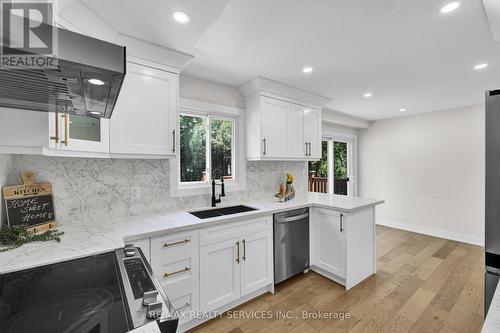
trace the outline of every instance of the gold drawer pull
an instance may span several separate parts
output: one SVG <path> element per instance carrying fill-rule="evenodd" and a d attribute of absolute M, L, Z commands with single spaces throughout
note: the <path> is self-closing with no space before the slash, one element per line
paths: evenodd
<path fill-rule="evenodd" d="M 185 268 L 178 271 L 177 271 L 170 273 L 164 273 L 163 277 L 164 276 L 166 278 L 170 276 L 184 272 L 186 272 L 190 270 L 190 268 L 189 267 L 185 267 Z"/>
<path fill-rule="evenodd" d="M 167 247 L 176 245 L 184 243 L 188 243 L 192 240 L 188 239 L 184 239 L 184 240 L 172 243 L 165 243 L 164 242 L 163 247 Z"/>

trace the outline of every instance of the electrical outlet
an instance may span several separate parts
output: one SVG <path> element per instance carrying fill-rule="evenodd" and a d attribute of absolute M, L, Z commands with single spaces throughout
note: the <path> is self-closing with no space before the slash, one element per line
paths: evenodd
<path fill-rule="evenodd" d="M 130 197 L 131 195 L 131 200 L 140 200 L 142 196 L 141 193 L 141 187 L 137 186 L 133 186 L 132 188 L 131 186 L 131 190 Z"/>

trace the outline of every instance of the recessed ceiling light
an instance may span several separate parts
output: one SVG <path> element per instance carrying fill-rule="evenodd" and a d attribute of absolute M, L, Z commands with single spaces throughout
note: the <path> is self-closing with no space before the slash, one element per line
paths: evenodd
<path fill-rule="evenodd" d="M 441 13 L 446 14 L 454 11 L 459 8 L 460 4 L 459 2 L 452 2 L 443 6 L 440 11 Z"/>
<path fill-rule="evenodd" d="M 305 67 L 302 69 L 303 73 L 311 73 L 313 70 L 313 68 L 309 66 Z"/>
<path fill-rule="evenodd" d="M 178 22 L 184 24 L 186 24 L 190 22 L 190 18 L 188 14 L 186 12 L 180 11 L 174 11 L 173 16 L 174 19 Z"/>
<path fill-rule="evenodd" d="M 90 78 L 86 80 L 88 81 L 87 82 L 93 85 L 101 86 L 106 84 L 107 83 L 99 79 L 95 78 Z"/>
<path fill-rule="evenodd" d="M 473 67 L 475 68 L 473 69 L 478 70 L 484 69 L 489 66 L 488 65 L 487 63 L 481 63 L 483 64 L 479 64 Z"/>
<path fill-rule="evenodd" d="M 365 98 L 369 98 L 373 96 L 374 95 L 370 92 L 368 92 L 364 94 L 363 97 Z"/>
<path fill-rule="evenodd" d="M 398 110 L 401 112 L 405 112 L 408 110 L 406 108 L 402 108 Z"/>

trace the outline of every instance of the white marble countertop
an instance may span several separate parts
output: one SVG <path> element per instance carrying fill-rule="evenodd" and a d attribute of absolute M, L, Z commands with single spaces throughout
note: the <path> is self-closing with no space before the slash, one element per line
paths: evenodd
<path fill-rule="evenodd" d="M 145 216 L 129 217 L 117 220 L 86 224 L 66 224 L 59 226 L 57 229 L 66 233 L 61 237 L 61 242 L 38 242 L 26 244 L 19 248 L 13 250 L 0 253 L 0 274 L 11 272 L 15 271 L 111 251 L 124 246 L 125 242 L 158 235 L 236 221 L 254 216 L 267 215 L 292 209 L 307 207 L 323 207 L 348 213 L 384 203 L 383 200 L 310 193 L 305 200 L 294 200 L 284 203 L 275 201 L 242 203 L 258 210 L 249 212 L 201 220 L 185 211 L 171 212 L 154 216 Z"/>
<path fill-rule="evenodd" d="M 482 333 L 496 333 L 500 332 L 500 281 L 497 286 L 489 309 L 482 328 Z"/>

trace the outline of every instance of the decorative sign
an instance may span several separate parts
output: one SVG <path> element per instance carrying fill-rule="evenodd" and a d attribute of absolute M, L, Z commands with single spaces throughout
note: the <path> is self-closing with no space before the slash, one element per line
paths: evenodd
<path fill-rule="evenodd" d="M 30 172 L 23 172 L 21 176 L 24 185 L 6 186 L 3 187 L 3 194 L 6 207 L 7 219 L 9 226 L 20 225 L 27 225 L 27 229 L 37 232 L 43 231 L 54 228 L 56 226 L 53 202 L 52 187 L 51 183 L 39 184 L 34 184 L 34 173 Z"/>

